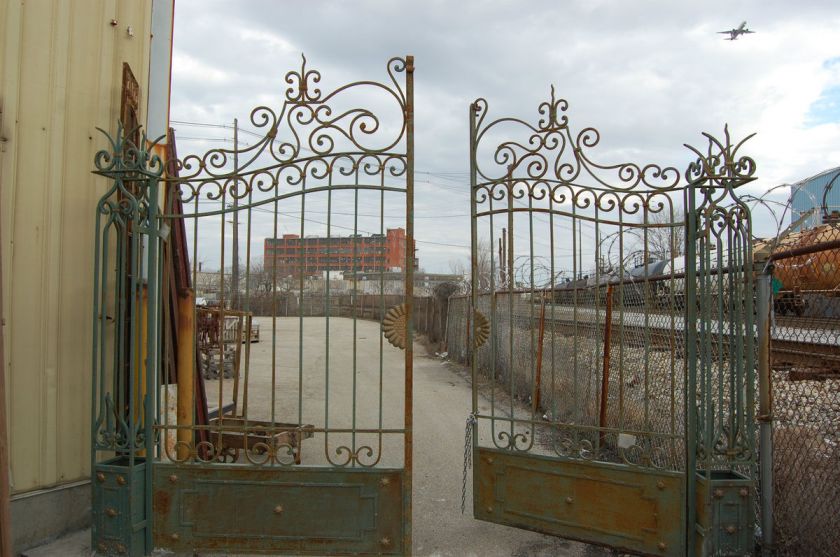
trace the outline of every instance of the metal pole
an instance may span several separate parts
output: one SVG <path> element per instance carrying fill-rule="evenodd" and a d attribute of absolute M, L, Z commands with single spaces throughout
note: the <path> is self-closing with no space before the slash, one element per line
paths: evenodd
<path fill-rule="evenodd" d="M 147 268 L 147 304 L 144 312 L 147 318 L 145 343 L 146 347 L 144 409 L 145 481 L 145 547 L 147 553 L 151 553 L 153 546 L 153 535 L 151 523 L 153 515 L 153 470 L 152 461 L 155 456 L 155 444 L 153 426 L 155 415 L 155 403 L 157 392 L 159 367 L 158 342 L 158 318 L 159 314 L 158 281 L 158 247 L 160 240 L 160 223 L 158 215 L 159 185 L 159 178 L 153 178 L 148 181 L 148 208 L 147 219 L 149 231 L 146 237 L 148 241 Z"/>
<path fill-rule="evenodd" d="M 684 411 L 685 421 L 686 491 L 685 512 L 686 541 L 685 554 L 689 557 L 696 556 L 696 469 L 697 465 L 696 450 L 698 420 L 696 411 L 697 349 L 697 311 L 696 290 L 697 274 L 696 247 L 697 215 L 695 207 L 695 189 L 698 184 L 690 183 L 685 192 L 685 272 L 684 294 L 685 352 L 688 364 L 685 368 L 685 392 Z"/>
<path fill-rule="evenodd" d="M 542 296 L 538 329 L 538 342 L 534 391 L 532 399 L 532 408 L 534 414 L 538 411 L 541 403 L 541 387 L 542 365 L 544 344 L 545 322 L 545 295 L 543 292 Z"/>
<path fill-rule="evenodd" d="M 603 368 L 602 375 L 601 396 L 599 418 L 599 448 L 604 446 L 605 442 L 605 434 L 604 430 L 606 427 L 609 390 L 610 360 L 611 339 L 612 317 L 613 285 L 609 285 L 607 289 L 606 296 L 605 328 L 604 333 Z"/>
<path fill-rule="evenodd" d="M 233 227 L 232 242 L 232 273 L 231 277 L 232 293 L 232 309 L 239 310 L 239 266 L 238 231 L 238 196 L 242 193 L 236 190 L 236 195 L 233 196 L 233 210 L 232 223 Z M 238 119 L 234 118 L 234 125 L 233 133 L 234 151 L 233 156 L 234 166 L 234 188 L 238 190 Z"/>
<path fill-rule="evenodd" d="M 412 505 L 413 465 L 413 328 L 412 317 L 415 251 L 414 227 L 414 57 L 410 55 L 406 57 L 406 86 L 405 109 L 406 137 L 406 209 L 405 298 L 408 310 L 406 317 L 405 380 L 404 436 L 405 510 L 404 517 L 405 523 L 403 549 L 406 554 L 412 554 Z"/>
<path fill-rule="evenodd" d="M 190 287 L 179 292 L 177 312 L 178 316 L 177 391 L 177 423 L 178 427 L 176 437 L 178 442 L 176 453 L 178 462 L 184 462 L 188 460 L 190 452 L 194 444 L 194 416 L 195 404 L 194 400 L 195 346 L 195 330 L 194 326 L 195 304 L 195 293 Z"/>
<path fill-rule="evenodd" d="M 772 309 L 772 290 L 771 285 L 772 265 L 764 265 L 757 278 L 757 324 L 758 358 L 757 362 L 759 395 L 759 409 L 758 416 L 760 436 L 759 454 L 760 476 L 760 505 L 762 540 L 762 555 L 771 555 L 773 540 L 773 448 L 771 387 L 770 368 L 770 313 Z"/>
<path fill-rule="evenodd" d="M 478 293 L 478 254 L 477 207 L 477 156 L 476 152 L 478 103 L 474 101 L 469 108 L 469 118 L 470 126 L 469 130 L 470 176 L 471 272 L 470 299 L 467 309 L 466 330 L 466 350 L 467 362 L 470 366 L 471 382 L 471 416 L 475 416 L 478 411 L 477 362 L 472 353 L 473 345 L 471 341 L 475 332 L 471 327 L 471 321 L 477 309 Z M 471 422 L 471 445 L 468 450 L 475 454 L 478 447 L 478 429 L 477 422 L 474 418 Z M 473 466 L 473 495 L 472 508 L 475 515 L 475 485 L 477 485 L 477 476 L 478 466 Z M 491 288 L 491 313 L 494 307 L 494 295 Z M 492 257 L 491 258 L 490 281 L 492 285 Z M 491 255 L 493 246 L 489 248 Z M 491 344 L 496 339 L 490 339 Z M 493 312 L 491 318 L 495 317 Z"/>

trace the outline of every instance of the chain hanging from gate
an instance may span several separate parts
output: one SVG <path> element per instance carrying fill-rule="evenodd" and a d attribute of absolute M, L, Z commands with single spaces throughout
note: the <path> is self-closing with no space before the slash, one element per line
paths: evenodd
<path fill-rule="evenodd" d="M 466 420 L 465 431 L 464 454 L 461 505 L 461 515 L 465 512 L 467 485 L 467 479 L 468 469 L 472 469 L 473 432 L 477 422 L 474 414 L 470 414 Z"/>

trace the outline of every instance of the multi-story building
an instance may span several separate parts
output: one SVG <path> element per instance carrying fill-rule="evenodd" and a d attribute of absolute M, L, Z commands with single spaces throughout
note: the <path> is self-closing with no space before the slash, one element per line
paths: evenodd
<path fill-rule="evenodd" d="M 297 276 L 320 276 L 326 271 L 367 272 L 400 271 L 405 268 L 406 246 L 406 237 L 404 228 L 387 229 L 386 234 L 356 235 L 340 237 L 301 237 L 294 234 L 286 234 L 281 238 L 266 238 L 264 245 L 264 264 L 267 270 L 276 265 L 278 277 Z M 418 261 L 414 258 L 414 269 Z"/>

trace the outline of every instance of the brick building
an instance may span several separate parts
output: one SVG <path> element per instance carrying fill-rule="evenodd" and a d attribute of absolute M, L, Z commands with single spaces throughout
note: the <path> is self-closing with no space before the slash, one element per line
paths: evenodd
<path fill-rule="evenodd" d="M 289 276 L 320 276 L 324 271 L 367 272 L 377 272 L 403 270 L 406 256 L 406 237 L 404 228 L 387 229 L 386 234 L 359 235 L 342 237 L 303 237 L 293 234 L 286 234 L 281 238 L 266 238 L 264 244 L 264 262 L 266 269 L 272 269 L 272 262 L 277 265 L 277 275 L 282 277 Z M 416 258 L 413 265 L 417 268 Z"/>

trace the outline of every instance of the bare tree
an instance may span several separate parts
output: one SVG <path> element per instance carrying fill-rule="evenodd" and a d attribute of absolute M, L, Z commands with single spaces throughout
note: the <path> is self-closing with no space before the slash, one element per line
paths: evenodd
<path fill-rule="evenodd" d="M 685 234 L 685 216 L 683 210 L 679 209 L 674 212 L 673 219 L 667 211 L 648 214 L 647 245 L 648 257 L 650 261 L 661 260 L 671 260 L 684 254 Z"/>
<path fill-rule="evenodd" d="M 490 244 L 485 240 L 480 240 L 476 252 L 476 267 L 477 289 L 480 292 L 489 292 L 494 281 L 497 288 L 500 286 L 499 282 L 500 278 L 499 273 L 500 268 L 498 260 L 495 264 L 496 277 L 493 277 L 492 252 Z M 454 260 L 449 263 L 451 273 L 460 275 L 464 277 L 464 281 L 460 284 L 466 293 L 471 289 L 472 274 L 470 267 L 464 264 L 463 260 Z"/>
<path fill-rule="evenodd" d="M 249 285 L 252 295 L 258 295 L 270 293 L 273 288 L 273 278 L 271 270 L 266 268 L 263 262 L 251 263 L 249 275 Z"/>

